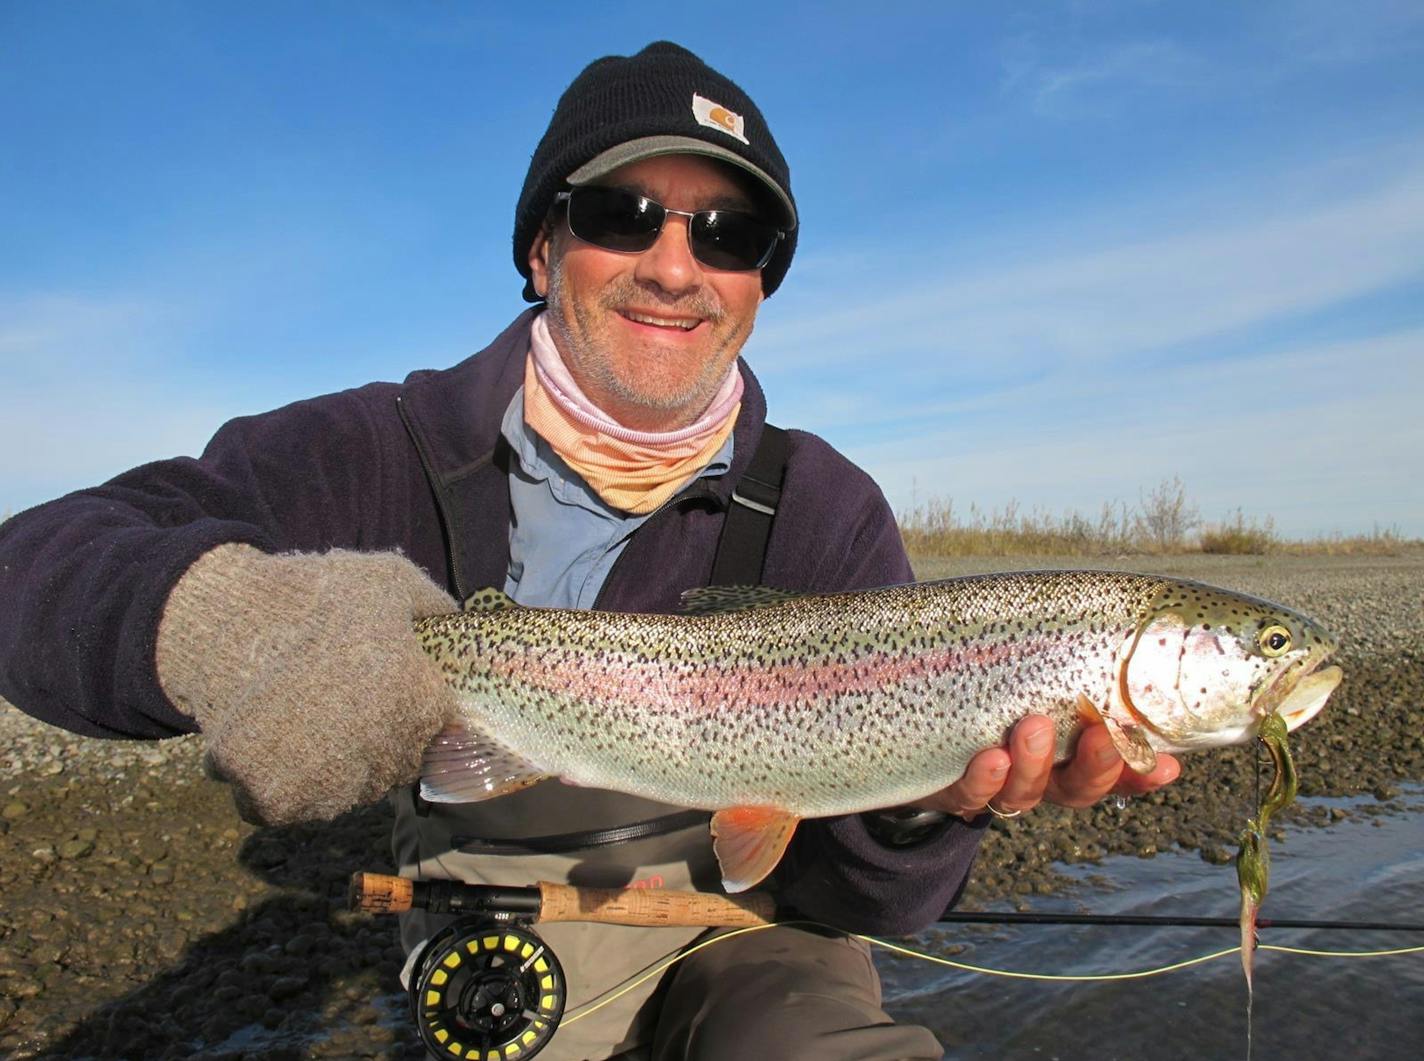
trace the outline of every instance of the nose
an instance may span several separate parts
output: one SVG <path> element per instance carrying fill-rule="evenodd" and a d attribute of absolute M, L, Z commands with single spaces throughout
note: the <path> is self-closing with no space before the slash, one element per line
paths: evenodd
<path fill-rule="evenodd" d="M 653 285 L 674 296 L 688 294 L 702 285 L 703 277 L 701 268 L 692 254 L 690 244 L 690 218 L 669 213 L 653 246 L 639 256 L 635 270 L 635 277 L 642 282 Z"/>

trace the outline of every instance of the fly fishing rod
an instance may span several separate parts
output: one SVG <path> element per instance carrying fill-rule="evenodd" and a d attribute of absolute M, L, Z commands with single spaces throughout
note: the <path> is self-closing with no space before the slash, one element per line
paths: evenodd
<path fill-rule="evenodd" d="M 378 914 L 417 910 L 456 916 L 456 921 L 430 939 L 415 957 L 408 992 L 413 1019 L 428 1050 L 436 1057 L 507 1061 L 530 1058 L 549 1042 L 561 1021 L 567 994 L 564 973 L 555 954 L 530 927 L 533 923 L 578 921 L 650 927 L 756 927 L 776 922 L 776 903 L 769 893 L 751 892 L 736 896 L 648 888 L 596 889 L 540 882 L 530 887 L 479 885 L 447 880 L 419 880 L 357 871 L 350 880 L 348 906 L 354 911 Z M 938 921 L 949 923 L 1240 928 L 1237 918 L 948 911 Z M 1421 932 L 1424 924 L 1262 918 L 1259 928 Z"/>

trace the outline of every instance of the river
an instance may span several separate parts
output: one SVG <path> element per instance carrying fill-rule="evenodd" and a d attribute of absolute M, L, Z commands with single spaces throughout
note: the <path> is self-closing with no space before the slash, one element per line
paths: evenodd
<path fill-rule="evenodd" d="M 946 968 L 880 951 L 877 962 L 885 982 L 887 1009 L 899 1019 L 923 1022 L 940 1035 L 949 1057 L 1083 1061 L 1243 1058 L 1247 1057 L 1247 995 L 1238 955 L 1158 976 L 1117 982 L 1050 982 L 1014 980 Z M 1424 1057 L 1424 953 L 1372 958 L 1326 958 L 1262 951 L 1256 957 L 1253 1061 Z M 1262 913 L 1263 918 L 1424 922 L 1424 787 L 1414 786 L 1387 813 L 1371 799 L 1301 801 L 1352 810 L 1352 817 L 1327 827 L 1287 826 L 1285 841 L 1271 841 L 1272 883 Z M 1231 947 L 1238 941 L 1235 929 L 1066 926 L 986 926 L 945 924 L 918 937 L 919 948 L 980 966 L 1030 972 L 1085 974 L 1149 969 Z M 1115 856 L 1097 865 L 1058 867 L 1078 883 L 1064 894 L 1033 897 L 1029 910 L 1049 912 L 1235 917 L 1238 903 L 1233 867 L 1206 864 L 1194 854 L 1170 852 L 1148 859 Z M 1261 943 L 1322 950 L 1359 951 L 1424 945 L 1424 933 L 1264 929 Z"/>

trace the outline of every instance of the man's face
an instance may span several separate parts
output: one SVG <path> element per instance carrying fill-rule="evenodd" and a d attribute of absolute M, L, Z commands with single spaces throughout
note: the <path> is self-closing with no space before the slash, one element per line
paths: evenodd
<path fill-rule="evenodd" d="M 688 241 L 688 218 L 669 215 L 653 246 L 642 253 L 612 252 L 573 238 L 566 223 L 536 237 L 529 256 L 534 288 L 547 299 L 549 329 L 566 366 L 587 397 L 621 424 L 640 430 L 672 430 L 693 422 L 706 409 L 750 333 L 762 295 L 760 271 L 720 271 L 701 264 L 692 255 Z M 622 166 L 598 183 L 632 190 L 674 210 L 755 209 L 731 171 L 713 160 L 691 155 L 669 155 Z"/>

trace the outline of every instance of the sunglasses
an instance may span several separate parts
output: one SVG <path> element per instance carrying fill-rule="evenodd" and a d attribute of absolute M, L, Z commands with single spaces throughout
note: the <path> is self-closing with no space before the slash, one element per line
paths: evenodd
<path fill-rule="evenodd" d="M 554 205 L 566 205 L 568 225 L 573 235 L 584 242 L 612 251 L 636 253 L 646 251 L 656 242 L 669 214 L 688 218 L 689 243 L 694 258 L 708 268 L 731 271 L 748 271 L 764 268 L 786 233 L 767 221 L 747 212 L 721 209 L 690 212 L 671 210 L 647 197 L 618 187 L 588 185 L 557 193 Z"/>

